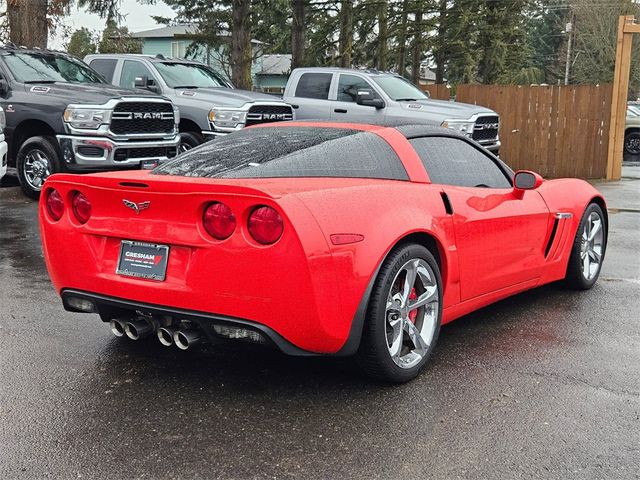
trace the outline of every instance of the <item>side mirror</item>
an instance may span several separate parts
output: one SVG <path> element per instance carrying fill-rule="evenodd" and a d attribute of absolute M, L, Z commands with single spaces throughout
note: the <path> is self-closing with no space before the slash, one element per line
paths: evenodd
<path fill-rule="evenodd" d="M 148 86 L 148 77 L 146 76 L 138 76 L 140 77 L 135 77 L 134 84 L 135 88 L 145 88 L 145 90 Z"/>
<path fill-rule="evenodd" d="M 537 173 L 525 170 L 520 170 L 515 173 L 513 180 L 513 186 L 517 196 L 521 198 L 525 190 L 532 190 L 537 188 L 543 183 L 543 178 Z"/>
<path fill-rule="evenodd" d="M 373 107 L 377 109 L 381 109 L 385 107 L 385 102 L 380 98 L 374 96 L 373 90 L 359 90 L 357 93 L 356 102 L 358 105 L 369 106 Z"/>
<path fill-rule="evenodd" d="M 1 96 L 5 96 L 8 92 L 9 91 L 9 87 L 8 83 L 4 78 L 0 78 L 0 94 Z"/>

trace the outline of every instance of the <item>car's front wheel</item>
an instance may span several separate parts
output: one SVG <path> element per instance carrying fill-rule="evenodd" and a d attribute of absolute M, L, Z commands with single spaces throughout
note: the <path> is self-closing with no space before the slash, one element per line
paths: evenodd
<path fill-rule="evenodd" d="M 391 252 L 381 267 L 370 298 L 361 344 L 358 351 L 357 360 L 364 372 L 373 377 L 381 380 L 400 383 L 408 381 L 416 377 L 427 361 L 435 345 L 440 330 L 442 311 L 442 281 L 438 265 L 432 253 L 426 248 L 417 244 L 407 244 Z"/>
<path fill-rule="evenodd" d="M 23 191 L 28 197 L 38 200 L 42 187 L 45 181 L 51 174 L 61 172 L 63 169 L 58 150 L 55 143 L 55 139 L 48 137 L 38 136 L 27 139 L 21 146 L 18 152 L 16 160 L 16 164 L 19 181 Z"/>
<path fill-rule="evenodd" d="M 592 202 L 586 209 L 582 217 L 575 237 L 567 270 L 565 281 L 570 288 L 579 289 L 588 289 L 592 287 L 599 277 L 605 253 L 607 240 L 607 227 L 604 214 L 600 206 Z"/>

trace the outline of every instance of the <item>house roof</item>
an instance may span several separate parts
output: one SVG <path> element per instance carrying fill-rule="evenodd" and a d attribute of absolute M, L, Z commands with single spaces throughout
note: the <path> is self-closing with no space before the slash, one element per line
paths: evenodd
<path fill-rule="evenodd" d="M 143 31 L 131 33 L 131 37 L 136 39 L 157 38 L 174 38 L 177 36 L 192 35 L 198 33 L 198 28 L 196 24 L 191 23 L 187 24 L 184 24 L 165 26 Z M 230 33 L 227 31 L 220 31 L 220 37 L 230 37 Z M 263 42 L 253 39 L 250 41 L 255 44 L 263 44 Z"/>
<path fill-rule="evenodd" d="M 262 68 L 256 75 L 283 75 L 288 74 L 291 70 L 292 54 L 266 54 L 261 57 L 262 64 Z"/>

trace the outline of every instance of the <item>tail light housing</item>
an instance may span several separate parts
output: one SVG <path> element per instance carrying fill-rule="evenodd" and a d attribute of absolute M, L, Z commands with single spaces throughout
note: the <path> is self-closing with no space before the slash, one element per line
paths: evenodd
<path fill-rule="evenodd" d="M 75 192 L 72 198 L 72 208 L 74 215 L 76 219 L 80 224 L 84 224 L 88 221 L 91 216 L 91 212 L 92 208 L 90 202 L 85 195 L 80 192 Z"/>
<path fill-rule="evenodd" d="M 205 210 L 203 216 L 203 225 L 208 234 L 218 240 L 223 240 L 231 236 L 231 234 L 235 231 L 237 220 L 230 207 L 223 203 L 217 202 L 209 205 Z"/>
<path fill-rule="evenodd" d="M 284 225 L 281 215 L 274 209 L 268 206 L 259 206 L 253 210 L 248 219 L 248 230 L 254 240 L 261 244 L 266 245 L 273 244 L 282 236 Z"/>
<path fill-rule="evenodd" d="M 55 222 L 61 219 L 64 213 L 65 206 L 62 196 L 58 191 L 54 189 L 47 190 L 46 199 L 46 208 L 49 215 Z"/>

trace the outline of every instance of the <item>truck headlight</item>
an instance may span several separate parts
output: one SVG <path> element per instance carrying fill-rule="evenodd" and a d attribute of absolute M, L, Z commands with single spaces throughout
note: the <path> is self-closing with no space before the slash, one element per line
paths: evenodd
<path fill-rule="evenodd" d="M 218 127 L 231 128 L 235 128 L 238 124 L 242 124 L 246 123 L 247 112 L 239 110 L 218 108 L 212 108 L 209 113 L 209 122 Z"/>
<path fill-rule="evenodd" d="M 471 138 L 474 131 L 475 121 L 451 119 L 453 120 L 445 120 L 441 125 L 441 126 L 455 130 L 464 135 Z"/>
<path fill-rule="evenodd" d="M 180 122 L 180 115 L 179 108 L 175 105 L 173 105 L 174 121 L 177 126 Z"/>
<path fill-rule="evenodd" d="M 103 109 L 94 109 L 86 108 L 68 107 L 64 112 L 63 117 L 64 121 L 75 128 L 88 129 L 98 129 L 103 124 L 109 123 L 111 116 L 111 110 Z"/>
<path fill-rule="evenodd" d="M 3 109 L 0 106 L 0 132 L 1 134 L 4 130 L 6 126 L 6 117 Z"/>

